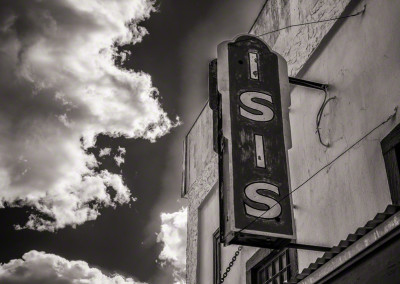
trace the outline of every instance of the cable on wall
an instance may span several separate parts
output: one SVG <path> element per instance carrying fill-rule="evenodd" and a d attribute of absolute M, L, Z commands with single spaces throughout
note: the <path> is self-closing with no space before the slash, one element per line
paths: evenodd
<path fill-rule="evenodd" d="M 328 147 L 330 146 L 329 141 L 328 143 L 324 143 L 322 140 L 320 130 L 320 125 L 324 110 L 327 104 L 331 101 L 337 98 L 336 97 L 336 96 L 328 99 L 328 91 L 326 87 L 324 90 L 324 100 L 317 114 L 316 119 L 316 132 L 318 135 L 319 141 L 323 146 Z"/>
<path fill-rule="evenodd" d="M 290 25 L 285 27 L 281 28 L 271 31 L 263 33 L 258 35 L 253 35 L 256 37 L 260 37 L 277 32 L 294 27 L 302 26 L 312 24 L 321 23 L 325 22 L 338 20 L 352 17 L 360 15 L 364 13 L 366 9 L 366 5 L 364 5 L 363 9 L 353 14 L 352 14 L 345 16 L 336 17 L 328 19 L 315 21 L 304 23 Z M 243 40 L 244 41 L 248 39 Z"/>
<path fill-rule="evenodd" d="M 396 106 L 394 113 L 387 118 L 387 119 L 367 133 L 334 159 L 312 175 L 306 180 L 294 189 L 284 196 L 269 209 L 270 210 L 279 203 L 286 198 L 287 198 L 314 177 L 320 172 L 332 164 L 343 155 L 348 151 L 373 132 L 378 128 L 386 123 L 396 115 L 397 111 L 397 107 Z M 353 17 L 360 15 L 364 13 L 366 9 L 366 5 L 365 4 L 362 10 L 350 15 L 321 20 L 298 24 L 291 25 L 271 31 L 254 36 L 259 38 L 263 36 L 277 32 L 294 27 L 302 26 L 306 25 L 338 20 Z M 324 100 L 317 114 L 316 121 L 316 131 L 318 135 L 320 143 L 325 147 L 329 147 L 329 143 L 323 143 L 320 132 L 320 125 L 323 114 L 325 108 L 328 103 L 337 98 L 334 97 L 327 99 L 328 95 L 327 89 L 324 89 Z M 236 250 L 232 259 L 222 276 L 220 280 L 220 284 L 224 282 L 227 276 L 241 251 L 243 247 L 239 246 L 237 250 Z M 246 229 L 252 224 L 262 217 L 267 211 L 264 212 L 264 213 L 257 217 L 238 232 L 239 233 Z M 246 41 L 249 39 L 244 39 L 240 41 Z"/>
<path fill-rule="evenodd" d="M 376 130 L 382 126 L 395 117 L 397 113 L 398 107 L 396 107 L 391 115 L 385 120 L 376 126 L 371 130 L 364 135 L 345 150 L 324 166 L 318 170 L 303 182 L 294 189 L 284 196 L 266 211 L 264 213 L 257 217 L 245 226 L 240 230 L 237 232 L 239 233 L 241 232 L 258 220 L 267 212 L 277 205 L 282 201 L 287 198 L 299 189 L 318 174 L 319 173 L 331 165 L 341 157 L 368 136 Z"/>
<path fill-rule="evenodd" d="M 322 20 L 304 23 L 291 25 L 282 28 L 257 35 L 252 36 L 261 38 L 260 37 L 283 30 L 294 27 L 306 25 L 319 23 L 337 20 L 348 18 L 360 15 L 364 13 L 366 9 L 366 5 L 364 5 L 363 9 L 360 11 L 350 15 L 338 17 Z M 201 112 L 199 116 L 194 123 L 186 136 L 188 135 L 196 123 L 202 112 Z M 242 39 L 244 40 L 237 41 L 237 42 L 250 40 L 248 39 Z M 327 147 L 329 147 L 323 144 L 320 137 L 320 140 L 321 144 Z M 320 136 L 319 132 L 319 128 L 317 126 L 317 132 Z M 205 108 L 208 103 L 208 100 L 206 104 L 204 107 Z M 185 193 L 188 195 L 189 191 Z M 325 103 L 325 105 L 323 108 L 327 105 Z"/>

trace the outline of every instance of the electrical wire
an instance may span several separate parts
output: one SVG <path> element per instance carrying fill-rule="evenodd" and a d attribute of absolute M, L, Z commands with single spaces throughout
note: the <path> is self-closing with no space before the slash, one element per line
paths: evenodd
<path fill-rule="evenodd" d="M 350 150 L 360 142 L 372 133 L 377 129 L 385 124 L 389 121 L 396 116 L 397 110 L 398 108 L 396 107 L 393 114 L 392 114 L 385 120 L 379 124 L 360 138 L 344 151 L 336 157 L 331 161 L 317 171 L 308 178 L 294 189 L 284 196 L 266 211 L 264 213 L 257 217 L 249 223 L 244 227 L 237 232 L 239 233 L 241 232 L 250 226 L 258 220 L 267 212 L 277 205 L 282 201 L 287 198 L 299 189 L 318 174 L 319 173 L 331 165 L 342 156 Z"/>
<path fill-rule="evenodd" d="M 320 130 L 320 125 L 324 110 L 327 104 L 331 101 L 337 98 L 335 97 L 334 97 L 327 99 L 328 95 L 328 92 L 326 87 L 324 90 L 324 100 L 317 114 L 316 119 L 316 133 L 318 134 L 319 140 L 319 141 L 323 146 L 328 147 L 330 146 L 329 141 L 328 143 L 324 143 L 322 140 Z"/>
<path fill-rule="evenodd" d="M 288 197 L 300 188 L 320 172 L 333 163 L 363 139 L 374 131 L 381 126 L 387 122 L 396 115 L 397 107 L 396 107 L 394 112 L 389 118 L 373 129 L 360 139 L 329 163 L 315 173 L 311 176 L 305 181 L 293 190 L 291 191 L 271 207 L 270 207 L 268 211 L 278 204 L 283 200 Z M 330 21 L 343 19 L 351 17 L 357 16 L 364 13 L 366 9 L 366 5 L 364 5 L 363 9 L 357 13 L 345 16 L 337 17 L 329 19 L 310 22 L 306 23 L 291 25 L 272 31 L 257 35 L 253 35 L 259 38 L 263 36 L 293 27 L 296 27 L 311 24 L 326 22 Z M 317 114 L 316 121 L 316 128 L 318 135 L 320 143 L 326 147 L 329 147 L 329 142 L 327 145 L 322 141 L 320 131 L 320 124 L 323 114 L 323 112 L 328 102 L 337 98 L 334 97 L 327 99 L 328 94 L 326 89 L 324 89 L 325 97 L 324 95 L 324 100 Z M 220 280 L 220 283 L 223 283 L 235 261 L 243 246 L 239 246 L 238 250 L 236 251 L 232 260 Z M 237 233 L 239 233 L 247 228 L 263 216 L 267 211 L 266 211 L 248 224 Z M 237 42 L 246 41 L 250 39 L 247 39 L 236 41 Z"/>
<path fill-rule="evenodd" d="M 365 4 L 362 10 L 350 15 L 337 17 L 332 18 L 328 19 L 315 21 L 304 23 L 290 25 L 285 27 L 281 28 L 271 31 L 257 35 L 253 35 L 256 37 L 260 37 L 283 30 L 290 28 L 295 27 L 312 24 L 320 23 L 337 20 L 348 18 L 352 17 L 357 16 L 364 13 L 366 9 L 366 5 Z M 245 41 L 249 39 L 246 39 L 242 40 L 236 42 Z"/>
<path fill-rule="evenodd" d="M 237 232 L 240 233 L 262 217 L 263 215 L 277 205 L 282 201 L 287 198 L 304 185 L 319 173 L 326 168 L 332 164 L 343 155 L 351 149 L 366 137 L 376 130 L 378 128 L 388 122 L 392 118 L 396 115 L 397 111 L 397 107 L 396 106 L 394 113 L 391 115 L 384 121 L 366 134 L 354 143 L 330 162 L 324 166 L 312 175 L 306 180 L 294 189 L 284 196 L 266 211 L 264 213 L 257 217 L 244 227 Z M 362 10 L 350 15 L 338 17 L 322 20 L 310 22 L 299 24 L 291 25 L 272 31 L 257 35 L 253 35 L 256 37 L 260 37 L 286 29 L 305 25 L 325 22 L 353 17 L 364 13 L 366 9 L 366 5 L 365 4 Z M 336 98 L 334 97 L 327 99 L 328 94 L 326 89 L 324 89 L 325 95 L 323 103 L 320 108 L 317 114 L 316 121 L 316 130 L 318 134 L 320 143 L 326 147 L 329 147 L 329 143 L 325 144 L 322 140 L 320 133 L 320 123 L 322 118 L 323 112 L 328 102 Z M 250 39 L 245 39 L 243 42 Z"/>
<path fill-rule="evenodd" d="M 265 35 L 281 31 L 281 30 L 288 29 L 288 28 L 300 26 L 312 24 L 319 23 L 336 20 L 357 16 L 364 13 L 366 9 L 366 5 L 364 5 L 363 9 L 357 13 L 345 16 L 337 17 L 328 19 L 304 23 L 291 25 L 275 30 L 261 34 L 252 36 L 257 37 L 259 38 Z M 186 136 L 187 137 L 191 130 L 194 126 L 202 113 L 202 111 L 189 131 Z M 319 132 L 318 124 L 317 128 L 317 132 L 319 135 L 320 140 L 321 144 L 327 147 L 321 140 L 321 138 Z M 243 39 L 235 42 L 247 41 L 251 39 L 249 39 Z M 189 195 L 189 191 L 188 190 L 185 195 Z M 204 107 L 205 108 L 208 103 L 208 100 L 206 104 Z"/>

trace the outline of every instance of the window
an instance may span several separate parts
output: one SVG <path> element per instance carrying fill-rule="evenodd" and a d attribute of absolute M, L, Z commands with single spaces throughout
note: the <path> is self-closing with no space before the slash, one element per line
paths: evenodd
<path fill-rule="evenodd" d="M 400 123 L 383 139 L 381 143 L 388 179 L 392 201 L 393 204 L 400 205 L 400 173 L 399 169 L 400 161 Z"/>
<path fill-rule="evenodd" d="M 285 249 L 277 251 L 277 250 L 272 251 L 263 249 L 265 250 L 260 250 L 248 261 L 247 266 L 247 284 L 280 284 L 287 283 L 288 280 L 297 273 L 296 249 Z"/>
<path fill-rule="evenodd" d="M 216 284 L 220 283 L 221 275 L 221 249 L 220 236 L 220 232 L 219 228 L 218 228 L 213 235 L 213 276 L 214 282 L 212 283 Z"/>

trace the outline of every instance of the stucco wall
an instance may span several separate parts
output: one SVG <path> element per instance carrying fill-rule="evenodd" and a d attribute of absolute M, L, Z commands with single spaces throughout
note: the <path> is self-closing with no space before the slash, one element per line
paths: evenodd
<path fill-rule="evenodd" d="M 321 126 L 322 136 L 325 142 L 331 142 L 331 147 L 325 148 L 319 142 L 315 132 L 315 117 L 323 98 L 322 93 L 298 87 L 294 88 L 291 93 L 292 103 L 290 114 L 293 146 L 289 153 L 291 168 L 292 187 L 299 185 L 312 174 L 332 160 L 392 114 L 394 107 L 400 105 L 400 35 L 398 31 L 400 24 L 400 2 L 388 0 L 369 0 L 367 4 L 367 9 L 363 17 L 355 17 L 344 22 L 313 55 L 312 62 L 307 69 L 302 71 L 304 78 L 331 84 L 329 97 L 337 97 L 326 108 Z M 398 122 L 390 121 L 367 137 L 326 169 L 320 173 L 293 195 L 294 211 L 297 229 L 298 242 L 333 246 L 370 220 L 379 212 L 383 211 L 391 201 L 380 142 L 384 137 Z M 306 267 L 319 255 L 311 252 L 299 251 L 299 269 Z M 362 10 L 362 2 L 350 12 Z"/>
<path fill-rule="evenodd" d="M 198 277 L 199 283 L 213 283 L 213 261 L 209 261 L 213 259 L 213 235 L 215 231 L 219 228 L 219 215 L 214 213 L 219 211 L 218 187 L 216 183 L 211 191 L 202 203 L 199 208 L 199 215 L 198 224 L 200 229 L 198 235 L 199 235 L 198 244 L 199 249 L 198 252 L 198 269 L 199 273 Z"/>
<path fill-rule="evenodd" d="M 199 207 L 212 188 L 217 182 L 217 155 L 213 152 L 212 143 L 212 111 L 207 105 L 203 110 L 199 118 L 189 133 L 187 139 L 187 164 L 186 168 L 188 172 L 186 173 L 187 187 L 187 196 L 189 201 L 187 229 L 187 259 L 186 263 L 187 283 L 197 283 L 198 238 L 198 223 Z"/>
<path fill-rule="evenodd" d="M 187 169 L 192 172 L 187 173 L 187 183 L 191 185 L 187 189 L 187 195 L 189 202 L 188 218 L 187 253 L 187 283 L 213 283 L 208 281 L 212 278 L 212 258 L 206 259 L 210 252 L 210 245 L 212 245 L 212 238 L 216 228 L 215 224 L 219 222 L 218 210 L 216 206 L 218 197 L 216 189 L 218 180 L 217 163 L 217 155 L 213 152 L 212 143 L 212 113 L 210 108 L 206 106 L 188 135 L 187 140 Z M 245 283 L 245 265 L 247 260 L 253 255 L 256 250 L 255 248 L 244 248 L 236 263 L 225 282 L 226 283 Z M 221 266 L 225 269 L 229 263 L 237 248 L 237 246 L 222 247 L 221 256 Z"/>
<path fill-rule="evenodd" d="M 400 35 L 396 29 L 400 26 L 399 1 L 385 0 L 368 0 L 366 14 L 337 22 L 333 21 L 291 28 L 262 37 L 272 48 L 284 56 L 288 63 L 289 75 L 330 84 L 329 96 L 338 98 L 328 104 L 322 119 L 321 130 L 323 140 L 330 143 L 332 147 L 326 148 L 321 145 L 315 132 L 315 118 L 324 95 L 318 91 L 301 87 L 293 88 L 291 94 L 290 118 L 292 141 L 292 148 L 289 152 L 289 159 L 292 190 L 366 133 L 389 116 L 396 105 L 400 105 L 400 67 Z M 338 241 L 373 217 L 391 201 L 379 142 L 398 122 L 391 121 L 369 136 L 325 170 L 312 179 L 293 195 L 294 211 L 298 242 L 325 245 L 336 245 Z M 191 132 L 193 141 L 188 159 L 192 162 L 188 191 L 189 207 L 187 261 L 187 283 L 197 283 L 197 256 L 202 253 L 202 244 L 198 242 L 198 231 L 205 227 L 198 222 L 200 205 L 217 181 L 217 157 L 212 151 L 212 111 L 206 107 L 198 124 Z M 269 0 L 252 28 L 251 33 L 260 34 L 290 25 L 337 17 L 363 9 L 364 1 L 350 0 Z M 226 283 L 245 283 L 245 263 L 256 249 L 245 247 L 230 273 Z M 299 269 L 306 267 L 318 257 L 318 253 L 299 251 Z M 223 269 L 227 266 L 234 252 L 235 247 L 226 247 L 223 252 Z"/>
<path fill-rule="evenodd" d="M 190 190 L 194 185 L 194 183 L 198 181 L 206 168 L 216 155 L 213 149 L 213 144 L 212 136 L 213 138 L 212 127 L 212 114 L 211 110 L 207 104 L 199 116 L 189 132 L 187 136 L 186 142 L 187 152 L 187 168 L 186 175 L 188 190 Z"/>

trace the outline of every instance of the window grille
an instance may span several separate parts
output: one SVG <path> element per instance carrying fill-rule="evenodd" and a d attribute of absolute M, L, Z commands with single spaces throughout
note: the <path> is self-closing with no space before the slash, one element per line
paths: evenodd
<path fill-rule="evenodd" d="M 281 284 L 286 283 L 291 277 L 292 270 L 291 267 L 292 263 L 289 249 L 284 250 L 279 252 L 274 256 L 265 258 L 261 263 L 254 267 L 252 272 L 253 276 L 252 279 L 256 280 L 252 283 L 263 284 Z"/>

